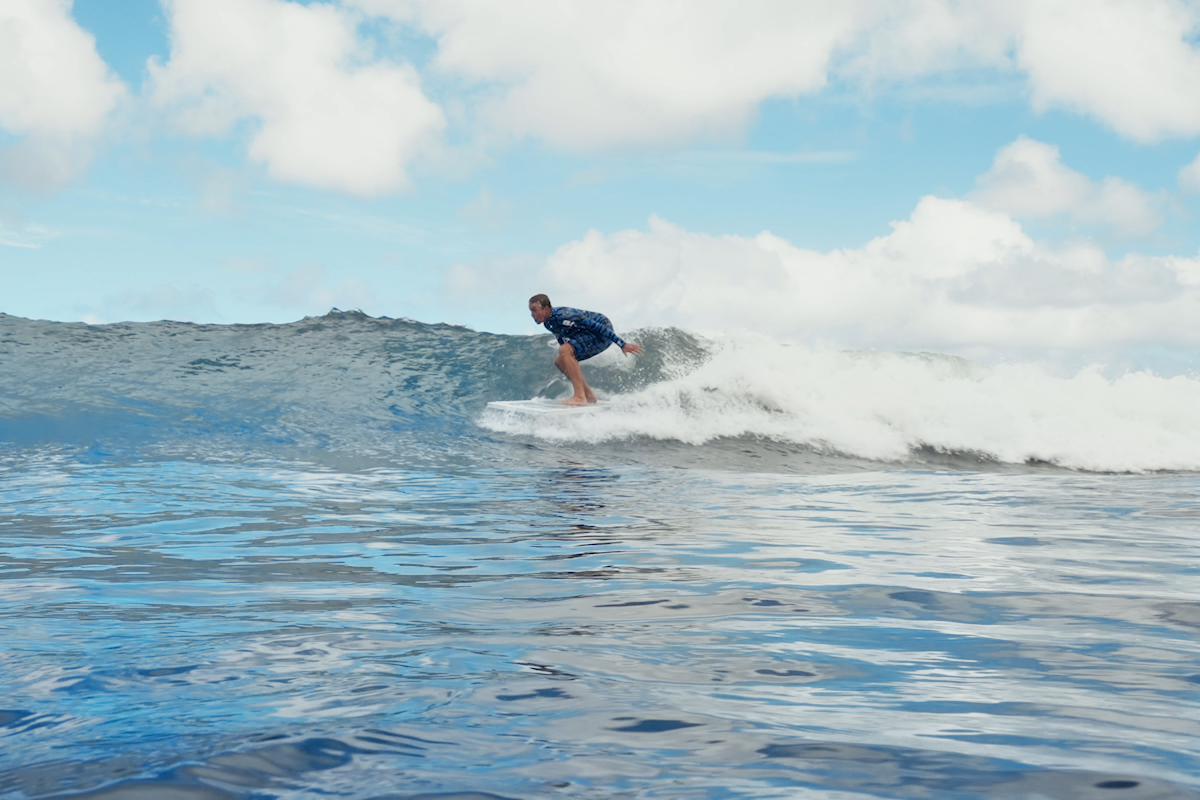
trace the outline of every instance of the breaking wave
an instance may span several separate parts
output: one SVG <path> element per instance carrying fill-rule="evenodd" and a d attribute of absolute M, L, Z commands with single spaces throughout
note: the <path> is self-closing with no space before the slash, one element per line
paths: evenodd
<path fill-rule="evenodd" d="M 1110 379 L 1094 369 L 1063 378 L 1030 363 L 987 367 L 944 354 L 815 350 L 745 333 L 708 340 L 678 329 L 646 329 L 630 334 L 647 352 L 634 360 L 612 349 L 587 363 L 588 379 L 609 402 L 606 411 L 535 419 L 487 409 L 488 400 L 562 396 L 569 390 L 552 366 L 553 342 L 548 336 L 504 336 L 457 327 L 336 311 L 284 325 L 203 325 L 169 322 L 98 325 L 34 321 L 0 314 L 0 357 L 8 385 L 0 400 L 0 441 L 10 447 L 57 445 L 123 452 L 194 452 L 213 457 L 251 453 L 346 454 L 412 462 L 425 458 L 509 458 L 514 442 L 547 447 L 574 446 L 717 467 L 723 458 L 750 459 L 786 451 L 835 464 L 840 460 L 957 466 L 1042 464 L 1097 471 L 1200 470 L 1200 379 L 1137 372 Z"/>

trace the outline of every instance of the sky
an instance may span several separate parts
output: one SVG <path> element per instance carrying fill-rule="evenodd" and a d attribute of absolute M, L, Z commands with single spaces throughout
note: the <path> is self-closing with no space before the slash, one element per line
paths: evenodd
<path fill-rule="evenodd" d="M 166 319 L 211 323 L 288 322 L 337 308 L 519 335 L 536 331 L 524 305 L 531 294 L 547 292 L 555 303 L 603 311 L 623 330 L 673 325 L 709 336 L 741 332 L 809 346 L 943 352 L 989 362 L 1025 359 L 1184 375 L 1200 369 L 1200 0 L 596 0 L 313 0 L 0 0 L 0 311 L 21 317 L 93 323 Z"/>

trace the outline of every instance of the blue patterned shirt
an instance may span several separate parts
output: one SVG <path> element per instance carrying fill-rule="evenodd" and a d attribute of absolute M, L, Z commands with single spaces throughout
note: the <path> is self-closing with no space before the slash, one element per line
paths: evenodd
<path fill-rule="evenodd" d="M 596 337 L 624 348 L 625 342 L 615 332 L 609 319 L 604 314 L 567 307 L 554 307 L 550 316 L 543 324 L 550 331 L 555 334 L 560 345 L 584 337 Z"/>

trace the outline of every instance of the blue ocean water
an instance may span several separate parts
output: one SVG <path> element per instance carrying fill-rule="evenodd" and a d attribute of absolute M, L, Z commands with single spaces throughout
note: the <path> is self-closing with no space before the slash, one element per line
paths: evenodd
<path fill-rule="evenodd" d="M 747 335 L 707 340 L 676 329 L 636 332 L 647 353 L 635 361 L 610 352 L 588 364 L 594 387 L 611 401 L 603 412 L 535 420 L 487 410 L 487 401 L 564 394 L 547 337 L 496 336 L 457 327 L 336 312 L 288 325 L 206 326 L 164 322 L 98 326 L 0 318 L 0 798 L 363 798 L 1072 798 L 1200 798 L 1200 424 L 1193 420 L 1200 381 L 1143 374 L 1057 376 L 1028 364 L 987 368 L 945 355 L 812 351 Z"/>

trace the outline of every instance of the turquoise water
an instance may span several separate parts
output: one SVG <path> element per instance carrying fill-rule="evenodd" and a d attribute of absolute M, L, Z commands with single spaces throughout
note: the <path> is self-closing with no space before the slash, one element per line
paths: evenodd
<path fill-rule="evenodd" d="M 727 397 L 714 414 L 684 402 L 658 406 L 660 433 L 612 433 L 620 416 L 539 430 L 484 412 L 485 400 L 558 391 L 541 339 L 494 337 L 446 327 L 335 316 L 289 326 L 66 326 L 0 317 L 6 374 L 20 375 L 0 409 L 0 797 L 175 798 L 1114 798 L 1200 798 L 1200 475 L 1192 471 L 1098 472 L 915 441 L 903 459 L 833 449 L 829 437 L 802 442 L 778 403 L 760 418 L 792 426 L 792 435 L 717 432 L 740 412 Z M 645 407 L 680 380 L 744 398 L 747 385 L 713 385 L 704 343 L 677 332 L 658 332 L 663 363 L 597 365 L 597 388 Z M 666 433 L 670 425 L 715 432 L 704 442 Z M 1146 457 L 1123 446 L 1103 458 Z"/>

